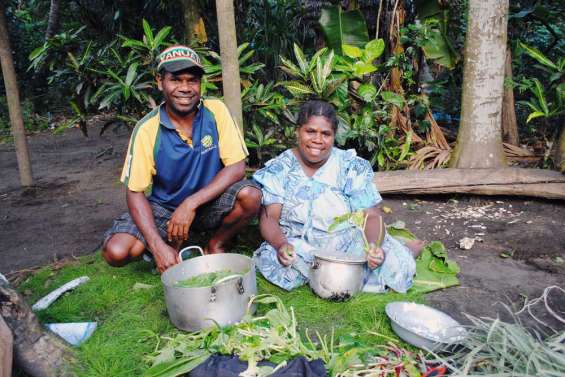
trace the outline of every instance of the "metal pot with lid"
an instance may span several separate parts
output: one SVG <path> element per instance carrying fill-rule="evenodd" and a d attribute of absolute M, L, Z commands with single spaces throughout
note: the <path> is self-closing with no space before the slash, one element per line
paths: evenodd
<path fill-rule="evenodd" d="M 195 331 L 217 324 L 223 326 L 239 322 L 245 314 L 251 297 L 257 293 L 255 266 L 251 258 L 238 254 L 214 254 L 204 255 L 203 250 L 197 246 L 191 246 L 181 250 L 178 257 L 182 262 L 166 270 L 161 276 L 161 280 L 164 286 L 166 306 L 171 321 L 177 328 L 188 331 Z M 216 272 L 228 270 L 234 273 L 217 281 L 212 286 L 204 287 L 188 287 L 176 286 L 177 282 L 206 273 Z M 201 256 L 182 261 L 183 254 L 192 250 L 198 250 Z"/>

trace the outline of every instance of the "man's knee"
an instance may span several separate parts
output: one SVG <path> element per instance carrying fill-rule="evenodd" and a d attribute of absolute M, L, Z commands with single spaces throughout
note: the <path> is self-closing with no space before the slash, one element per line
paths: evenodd
<path fill-rule="evenodd" d="M 237 201 L 244 211 L 245 215 L 250 216 L 256 216 L 260 210 L 262 195 L 260 189 L 252 186 L 246 186 L 239 191 L 237 195 Z"/>
<path fill-rule="evenodd" d="M 106 241 L 103 247 L 102 252 L 104 258 L 109 265 L 116 267 L 120 267 L 126 264 L 133 258 L 139 257 L 145 248 L 142 242 L 138 240 L 134 237 L 128 234 L 124 234 L 116 233 Z"/>

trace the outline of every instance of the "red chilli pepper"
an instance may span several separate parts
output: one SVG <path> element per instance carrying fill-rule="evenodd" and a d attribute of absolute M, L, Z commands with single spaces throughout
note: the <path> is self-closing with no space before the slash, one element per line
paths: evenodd
<path fill-rule="evenodd" d="M 441 366 L 433 368 L 427 370 L 423 377 L 441 377 L 446 375 L 447 369 L 445 366 Z"/>

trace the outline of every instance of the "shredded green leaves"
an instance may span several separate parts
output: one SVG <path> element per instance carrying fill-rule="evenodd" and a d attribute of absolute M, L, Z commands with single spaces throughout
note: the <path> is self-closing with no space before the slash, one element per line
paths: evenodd
<path fill-rule="evenodd" d="M 306 334 L 306 339 L 302 338 L 298 331 L 298 324 L 292 307 L 288 310 L 279 297 L 266 294 L 255 296 L 249 304 L 270 307 L 264 314 L 252 318 L 248 311 L 241 323 L 221 328 L 217 327 L 202 330 L 198 332 L 179 334 L 171 338 L 158 338 L 167 340 L 166 345 L 158 350 L 159 344 L 153 354 L 146 358 L 151 366 L 146 373 L 146 377 L 175 377 L 190 371 L 212 354 L 236 355 L 248 362 L 248 369 L 239 376 L 266 377 L 278 369 L 284 367 L 287 362 L 299 356 L 304 356 L 307 360 L 321 359 L 325 364 L 330 376 L 342 377 L 363 375 L 368 372 L 374 372 L 381 376 L 396 376 L 397 371 L 406 376 L 419 376 L 428 370 L 430 362 L 425 360 L 422 355 L 416 355 L 393 344 L 385 345 L 368 345 L 361 342 L 358 337 L 351 335 L 335 340 L 333 333 L 328 337 L 316 333 L 316 343 Z M 272 362 L 277 366 L 257 366 L 258 362 L 265 360 Z"/>
<path fill-rule="evenodd" d="M 184 280 L 177 281 L 174 286 L 176 287 L 189 288 L 209 287 L 214 285 L 231 276 L 235 277 L 239 277 L 244 274 L 235 273 L 229 270 L 220 270 L 214 272 L 206 273 L 194 276 Z"/>

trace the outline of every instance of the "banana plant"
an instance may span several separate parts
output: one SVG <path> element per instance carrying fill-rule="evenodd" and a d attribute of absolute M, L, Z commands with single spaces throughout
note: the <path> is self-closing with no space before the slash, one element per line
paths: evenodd
<path fill-rule="evenodd" d="M 328 46 L 335 51 L 336 54 L 342 55 L 343 46 L 346 45 L 361 47 L 365 45 L 369 40 L 367 26 L 364 18 L 359 10 L 343 11 L 340 5 L 339 6 L 327 7 L 322 9 L 319 23 L 324 34 Z"/>

